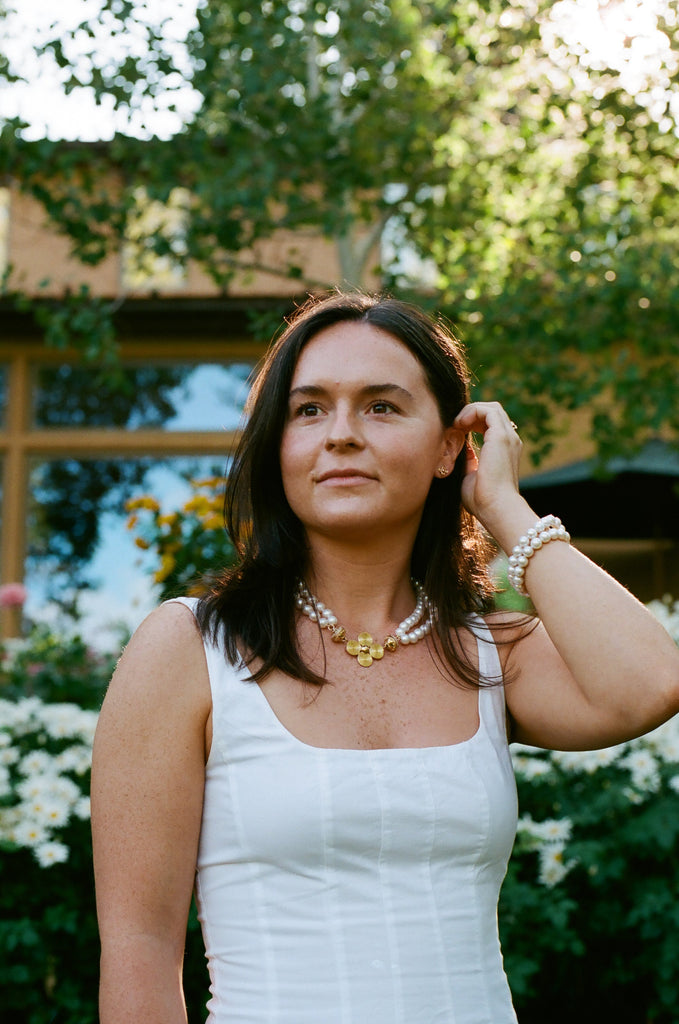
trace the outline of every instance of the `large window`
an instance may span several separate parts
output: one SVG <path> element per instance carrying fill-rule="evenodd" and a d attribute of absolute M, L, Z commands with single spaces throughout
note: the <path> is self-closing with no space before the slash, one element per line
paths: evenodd
<path fill-rule="evenodd" d="M 0 565 L 3 582 L 25 581 L 29 594 L 25 612 L 32 618 L 58 620 L 77 608 L 90 635 L 97 635 L 103 645 L 116 627 L 131 630 L 156 601 L 149 556 L 140 549 L 127 527 L 126 499 L 150 493 L 168 510 L 178 509 L 188 497 L 191 479 L 224 474 L 242 420 L 251 374 L 263 348 L 255 344 L 172 342 L 125 345 L 119 374 L 113 384 L 96 368 L 61 361 L 58 355 L 32 344 L 0 347 L 0 461 L 3 487 L 0 508 L 3 520 Z M 5 633 L 16 631 L 19 619 L 5 608 L 2 623 Z"/>

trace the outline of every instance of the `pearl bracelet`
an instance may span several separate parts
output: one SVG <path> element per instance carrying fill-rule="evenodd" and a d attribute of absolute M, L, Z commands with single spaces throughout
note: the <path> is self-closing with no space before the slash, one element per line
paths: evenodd
<path fill-rule="evenodd" d="M 529 596 L 524 584 L 525 571 L 530 559 L 543 545 L 553 540 L 570 541 L 570 536 L 562 524 L 560 518 L 549 515 L 541 519 L 520 538 L 518 544 L 514 547 L 508 560 L 508 579 L 514 589 L 525 597 Z"/>

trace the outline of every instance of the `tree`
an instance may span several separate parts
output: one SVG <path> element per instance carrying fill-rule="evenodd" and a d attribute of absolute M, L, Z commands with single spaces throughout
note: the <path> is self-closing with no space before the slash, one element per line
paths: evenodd
<path fill-rule="evenodd" d="M 561 44 L 551 2 L 363 0 L 205 1 L 183 49 L 171 35 L 171 21 L 155 26 L 143 4 L 129 0 L 101 0 L 101 12 L 73 33 L 48 39 L 44 47 L 63 69 L 67 88 L 91 87 L 100 100 L 108 96 L 145 138 L 118 135 L 104 146 L 68 146 L 25 139 L 18 124 L 6 124 L 0 137 L 0 168 L 40 199 L 81 260 L 94 263 L 119 246 L 143 196 L 166 203 L 180 186 L 187 197 L 186 235 L 180 252 L 163 231 L 148 235 L 146 247 L 160 255 L 199 260 L 224 291 L 239 271 L 265 269 L 257 244 L 276 235 L 293 241 L 281 245 L 279 272 L 299 281 L 300 292 L 338 284 L 362 285 L 375 270 L 393 291 L 426 301 L 456 322 L 468 344 L 482 394 L 503 399 L 540 457 L 551 445 L 558 409 L 587 406 L 602 458 L 636 445 L 660 430 L 679 437 L 676 230 L 678 208 L 673 103 L 676 70 L 667 59 L 632 86 L 629 77 Z M 172 94 L 189 82 L 196 98 L 196 112 L 172 139 L 155 138 L 142 123 L 150 104 L 173 105 Z M 341 282 L 304 277 L 300 254 L 309 233 L 320 233 L 337 245 Z M 665 0 L 659 24 L 668 42 L 676 40 L 676 0 Z M 102 60 L 99 38 L 104 24 L 113 41 L 112 55 Z M 75 52 L 81 38 L 93 40 L 90 52 Z"/>

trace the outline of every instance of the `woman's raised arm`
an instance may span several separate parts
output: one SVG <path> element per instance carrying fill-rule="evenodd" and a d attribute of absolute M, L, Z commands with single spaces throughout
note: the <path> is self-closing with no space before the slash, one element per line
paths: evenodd
<path fill-rule="evenodd" d="M 515 678 L 506 689 L 507 703 L 514 725 L 513 739 L 547 748 L 584 749 L 608 746 L 648 731 L 679 712 L 679 651 L 665 630 L 629 592 L 587 558 L 565 542 L 551 541 L 538 550 L 525 568 L 525 583 L 540 620 L 540 626 L 514 646 L 510 659 Z M 473 403 L 460 412 L 455 426 L 484 434 L 484 443 L 478 458 L 471 457 L 462 490 L 464 503 L 508 554 L 538 518 L 518 492 L 518 461 L 521 444 L 503 408 L 495 403 Z"/>
<path fill-rule="evenodd" d="M 103 705 L 94 744 L 92 778 L 92 823 L 97 905 L 101 942 L 100 1022 L 108 1024 L 186 1024 L 182 984 L 182 968 L 187 919 L 194 880 L 202 808 L 207 725 L 211 707 L 208 676 L 201 640 L 191 611 L 177 604 L 168 604 L 153 612 L 136 632 L 120 660 Z"/>

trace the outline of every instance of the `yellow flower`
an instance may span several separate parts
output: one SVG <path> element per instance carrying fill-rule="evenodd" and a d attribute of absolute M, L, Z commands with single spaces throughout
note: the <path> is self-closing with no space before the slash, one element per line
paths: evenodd
<path fill-rule="evenodd" d="M 130 511 L 138 509 L 146 509 L 150 511 L 156 512 L 160 510 L 159 502 L 154 498 L 148 495 L 126 501 L 126 509 Z"/>
<path fill-rule="evenodd" d="M 171 573 L 176 565 L 176 561 L 172 555 L 164 554 L 162 555 L 160 568 L 154 573 L 154 580 L 157 584 L 163 582 Z"/>
<path fill-rule="evenodd" d="M 206 517 L 203 524 L 206 530 L 210 530 L 219 529 L 222 525 L 222 520 L 221 516 L 213 512 Z"/>
<path fill-rule="evenodd" d="M 183 507 L 185 512 L 194 512 L 200 514 L 209 511 L 210 505 L 207 497 L 203 495 L 196 495 L 185 503 Z"/>
<path fill-rule="evenodd" d="M 198 479 L 191 481 L 191 485 L 196 489 L 201 488 L 207 488 L 214 489 L 218 487 L 222 484 L 222 478 L 214 476 L 209 478 Z"/>

